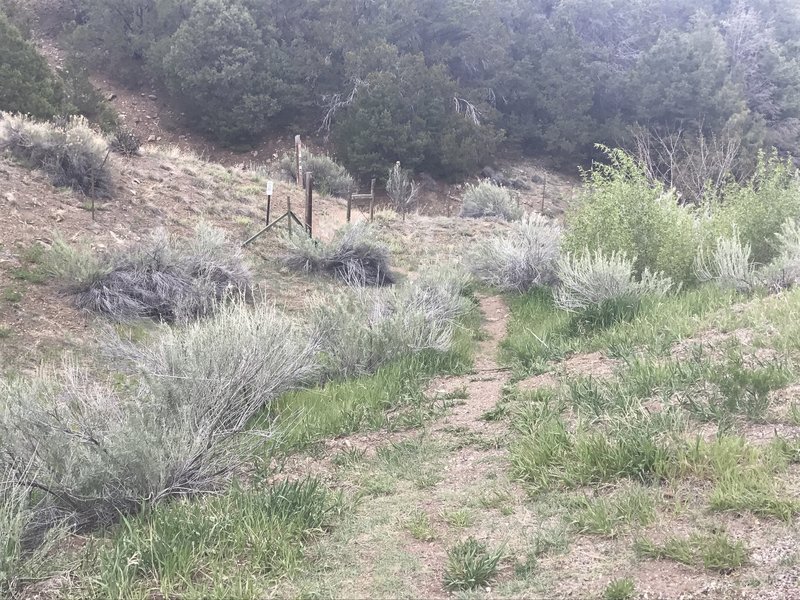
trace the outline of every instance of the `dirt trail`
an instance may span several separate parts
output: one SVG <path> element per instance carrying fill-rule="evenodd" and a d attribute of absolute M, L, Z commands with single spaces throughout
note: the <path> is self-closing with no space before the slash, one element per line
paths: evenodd
<path fill-rule="evenodd" d="M 496 406 L 502 395 L 502 391 L 509 379 L 510 373 L 505 369 L 501 368 L 497 361 L 500 343 L 505 335 L 509 311 L 503 300 L 497 296 L 480 297 L 480 309 L 484 317 L 483 333 L 486 337 L 481 342 L 477 350 L 473 372 L 463 376 L 441 378 L 433 381 L 428 390 L 428 396 L 449 394 L 459 390 L 465 390 L 467 395 L 466 401 L 433 426 L 434 434 L 455 427 L 461 427 L 480 432 L 496 429 L 495 425 L 480 419 L 484 414 Z"/>

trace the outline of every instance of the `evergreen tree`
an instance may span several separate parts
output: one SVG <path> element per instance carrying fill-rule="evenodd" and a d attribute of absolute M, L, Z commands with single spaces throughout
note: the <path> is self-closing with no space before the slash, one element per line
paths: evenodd
<path fill-rule="evenodd" d="M 282 89 L 283 81 L 284 57 L 269 31 L 259 30 L 253 17 L 241 2 L 220 0 L 200 0 L 194 8 L 190 17 L 180 27 L 170 41 L 170 48 L 163 60 L 163 71 L 166 83 L 186 112 L 187 116 L 198 128 L 230 142 L 248 140 L 265 132 L 269 126 L 270 118 L 280 110 L 287 99 Z"/>
<path fill-rule="evenodd" d="M 52 72 L 45 60 L 31 43 L 25 40 L 20 32 L 9 20 L 4 13 L 0 10 L 0 111 L 27 113 L 37 118 L 46 119 L 66 110 L 62 85 Z"/>

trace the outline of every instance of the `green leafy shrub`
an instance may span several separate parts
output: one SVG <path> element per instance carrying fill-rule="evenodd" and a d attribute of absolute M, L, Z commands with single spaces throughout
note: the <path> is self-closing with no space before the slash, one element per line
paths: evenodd
<path fill-rule="evenodd" d="M 54 124 L 35 121 L 26 116 L 3 113 L 0 119 L 0 146 L 6 145 L 15 157 L 26 162 L 32 167 L 42 169 L 49 177 L 53 185 L 73 188 L 88 194 L 107 197 L 113 192 L 113 179 L 108 160 L 109 149 L 103 138 L 93 131 L 84 117 L 70 117 L 61 124 Z"/>
<path fill-rule="evenodd" d="M 0 111 L 28 114 L 38 119 L 48 119 L 63 112 L 67 104 L 62 83 L 51 71 L 45 59 L 37 51 L 32 43 L 24 39 L 19 30 L 12 24 L 4 13 L 0 9 Z"/>
<path fill-rule="evenodd" d="M 482 181 L 476 185 L 468 185 L 463 197 L 463 202 L 460 216 L 470 218 L 498 217 L 508 221 L 517 220 L 522 216 L 522 212 L 513 200 L 509 191 L 505 188 L 494 184 L 488 181 Z"/>
<path fill-rule="evenodd" d="M 181 239 L 171 236 L 163 229 L 156 230 L 140 244 L 102 259 L 95 258 L 85 249 L 73 249 L 57 239 L 48 256 L 48 270 L 58 278 L 79 307 L 107 316 L 118 321 L 147 318 L 165 321 L 186 320 L 202 317 L 214 312 L 225 298 L 246 297 L 250 291 L 251 276 L 240 247 L 231 243 L 222 230 L 200 223 L 191 238 Z"/>
<path fill-rule="evenodd" d="M 448 549 L 444 577 L 445 588 L 452 591 L 473 589 L 485 586 L 492 581 L 497 571 L 497 567 L 503 555 L 501 550 L 490 551 L 487 545 L 470 537 L 466 540 L 458 543 Z"/>
<path fill-rule="evenodd" d="M 556 265 L 559 257 L 562 231 L 559 225 L 536 213 L 513 224 L 508 232 L 479 245 L 469 258 L 470 272 L 481 281 L 504 291 L 524 292 L 534 287 L 551 285 L 557 280 Z"/>
<path fill-rule="evenodd" d="M 710 246 L 720 237 L 729 237 L 735 234 L 739 236 L 743 244 L 749 244 L 752 251 L 752 260 L 757 264 L 768 264 L 778 253 L 773 237 L 779 233 L 783 224 L 789 219 L 796 219 L 800 213 L 800 183 L 795 169 L 790 163 L 781 161 L 774 155 L 768 156 L 761 153 L 755 175 L 745 183 L 731 183 L 722 190 L 720 198 L 716 199 L 716 205 L 712 206 L 710 220 L 706 225 Z"/>
<path fill-rule="evenodd" d="M 366 285 L 383 286 L 395 283 L 395 278 L 391 271 L 389 249 L 377 240 L 369 224 L 363 223 L 357 223 L 347 226 L 338 231 L 333 241 L 327 243 L 312 239 L 303 234 L 287 238 L 287 248 L 282 260 L 289 268 L 314 273 L 325 273 L 353 285 Z"/>
<path fill-rule="evenodd" d="M 679 205 L 675 195 L 665 190 L 661 184 L 651 184 L 640 166 L 625 151 L 602 148 L 606 152 L 610 164 L 595 163 L 592 171 L 585 176 L 586 192 L 578 205 L 568 215 L 564 244 L 565 251 L 577 253 L 587 248 L 608 253 L 622 253 L 635 258 L 634 267 L 636 274 L 642 274 L 645 269 L 661 272 L 680 283 L 693 280 L 693 263 L 699 244 L 695 219 L 688 209 Z"/>
<path fill-rule="evenodd" d="M 356 190 L 356 184 L 354 179 L 345 168 L 326 155 L 319 155 L 308 152 L 303 156 L 303 171 L 313 173 L 314 188 L 321 194 L 342 197 L 346 197 Z M 296 181 L 296 158 L 292 155 L 286 154 L 280 159 L 279 166 L 283 174 L 292 181 Z"/>

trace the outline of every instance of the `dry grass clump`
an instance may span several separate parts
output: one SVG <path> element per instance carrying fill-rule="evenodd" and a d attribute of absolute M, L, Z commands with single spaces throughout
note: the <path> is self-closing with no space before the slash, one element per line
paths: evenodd
<path fill-rule="evenodd" d="M 176 329 L 164 326 L 163 334 L 147 346 L 135 347 L 114 337 L 108 347 L 125 368 L 126 378 L 98 379 L 96 375 L 67 361 L 60 369 L 46 370 L 34 377 L 0 381 L 0 472 L 11 472 L 13 485 L 36 489 L 34 509 L 38 518 L 23 525 L 24 536 L 36 536 L 65 520 L 78 529 L 111 523 L 121 515 L 138 512 L 142 507 L 172 497 L 219 490 L 251 454 L 253 435 L 266 435 L 270 432 L 243 432 L 253 416 L 280 394 L 313 378 L 315 346 L 285 316 L 266 306 L 255 309 L 241 304 L 221 306 L 212 318 Z"/>
<path fill-rule="evenodd" d="M 251 276 L 239 246 L 230 242 L 223 231 L 201 223 L 192 237 L 184 239 L 171 236 L 163 229 L 156 230 L 140 244 L 102 260 L 93 257 L 89 251 L 69 247 L 61 241 L 54 244 L 49 257 L 50 271 L 61 280 L 79 307 L 108 316 L 118 321 L 148 318 L 169 322 L 199 318 L 210 313 L 226 298 L 246 295 L 250 292 Z"/>
<path fill-rule="evenodd" d="M 287 238 L 287 248 L 283 257 L 284 264 L 291 269 L 300 270 L 310 273 L 323 273 L 353 285 L 364 286 L 382 286 L 394 284 L 395 278 L 391 271 L 389 249 L 377 239 L 371 226 L 365 223 L 356 223 L 347 226 L 338 231 L 334 239 L 329 243 L 311 239 L 303 235 Z"/>
<path fill-rule="evenodd" d="M 514 202 L 509 191 L 486 180 L 481 182 L 477 185 L 468 185 L 464 197 L 460 217 L 474 218 L 495 217 L 510 221 L 518 219 L 522 216 L 522 211 Z"/>
<path fill-rule="evenodd" d="M 134 132 L 121 126 L 114 131 L 109 140 L 109 145 L 112 151 L 127 157 L 132 157 L 138 155 L 141 147 L 141 142 Z"/>
<path fill-rule="evenodd" d="M 32 167 L 42 169 L 49 177 L 53 185 L 72 188 L 101 197 L 111 196 L 113 189 L 113 180 L 108 160 L 109 150 L 108 145 L 102 137 L 93 131 L 85 118 L 78 116 L 71 117 L 58 124 L 35 121 L 26 116 L 1 113 L 0 118 L 0 148 L 8 148 L 13 156 L 27 163 Z"/>
<path fill-rule="evenodd" d="M 31 535 L 40 519 L 38 512 L 31 504 L 31 494 L 36 492 L 25 482 L 27 475 L 24 471 L 16 473 L 6 469 L 0 469 L 0 596 L 13 598 L 20 587 L 29 580 L 48 575 L 52 572 L 52 559 L 50 554 L 54 547 L 64 536 L 66 529 L 58 526 L 51 527 L 45 535 Z"/>
<path fill-rule="evenodd" d="M 560 246 L 562 235 L 561 226 L 541 215 L 536 214 L 525 218 L 514 224 L 508 232 L 481 244 L 470 257 L 470 270 L 477 279 L 502 291 L 523 292 L 535 287 L 552 285 L 556 280 L 556 264 L 560 255 Z"/>
<path fill-rule="evenodd" d="M 424 350 L 444 351 L 451 350 L 458 319 L 469 310 L 470 303 L 462 294 L 466 279 L 455 271 L 440 271 L 429 272 L 418 279 L 388 290 L 354 288 L 333 298 L 317 303 L 312 312 L 311 322 L 323 354 L 323 364 L 327 377 L 349 377 L 373 372 L 380 366 L 403 355 Z"/>

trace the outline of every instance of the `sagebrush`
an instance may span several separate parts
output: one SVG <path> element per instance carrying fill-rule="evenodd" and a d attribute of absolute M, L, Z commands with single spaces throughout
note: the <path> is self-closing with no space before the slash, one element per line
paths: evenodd
<path fill-rule="evenodd" d="M 749 243 L 742 243 L 736 229 L 731 237 L 721 237 L 717 239 L 715 247 L 709 251 L 700 250 L 695 262 L 695 271 L 698 280 L 702 282 L 713 282 L 723 288 L 729 288 L 741 292 L 750 292 L 758 284 L 755 267 L 751 260 L 751 247 Z"/>
<path fill-rule="evenodd" d="M 420 192 L 420 186 L 413 180 L 408 172 L 401 167 L 401 163 L 397 162 L 389 171 L 386 186 L 386 190 L 389 197 L 395 210 L 402 215 L 404 220 L 409 210 L 416 202 Z"/>
<path fill-rule="evenodd" d="M 789 219 L 782 225 L 781 230 L 776 236 L 777 242 L 777 254 L 771 263 L 765 266 L 760 273 L 761 279 L 771 290 L 776 291 L 787 289 L 796 285 L 800 280 L 800 225 L 796 219 Z"/>
<path fill-rule="evenodd" d="M 356 190 L 356 184 L 354 179 L 346 169 L 328 156 L 315 154 L 309 152 L 302 157 L 302 172 L 312 172 L 314 188 L 321 194 L 342 197 L 346 197 Z M 296 156 L 286 154 L 280 159 L 279 166 L 285 177 L 295 181 L 297 174 Z"/>
<path fill-rule="evenodd" d="M 637 280 L 633 261 L 622 254 L 605 255 L 599 250 L 593 253 L 587 251 L 578 256 L 564 255 L 558 262 L 558 272 L 559 284 L 555 294 L 555 302 L 561 309 L 580 314 L 584 320 L 598 324 L 607 325 L 621 318 L 635 314 L 642 299 L 648 296 L 665 296 L 673 287 L 672 281 L 660 274 L 650 272 L 647 268 Z"/>
<path fill-rule="evenodd" d="M 493 184 L 487 180 L 475 185 L 469 184 L 463 196 L 463 202 L 460 216 L 470 218 L 496 217 L 509 221 L 518 219 L 522 216 L 522 212 L 506 188 Z"/>
<path fill-rule="evenodd" d="M 388 290 L 375 290 L 363 288 L 354 288 L 331 299 L 316 304 L 312 310 L 311 322 L 323 353 L 323 365 L 329 377 L 349 377 L 374 372 L 378 367 L 398 357 L 425 350 L 446 351 L 451 349 L 458 319 L 469 311 L 470 303 L 463 295 L 465 280 L 457 271 L 440 270 L 421 275 L 418 279 Z"/>
<path fill-rule="evenodd" d="M 56 124 L 36 121 L 26 116 L 3 113 L 0 117 L 0 147 L 6 146 L 15 157 L 45 172 L 54 185 L 76 189 L 88 195 L 107 197 L 112 195 L 114 187 L 112 172 L 108 159 L 110 150 L 105 140 L 92 129 L 84 117 L 69 117 Z"/>
<path fill-rule="evenodd" d="M 395 277 L 391 270 L 389 248 L 379 241 L 372 227 L 368 223 L 359 222 L 340 229 L 331 242 L 325 242 L 302 235 L 288 237 L 283 259 L 284 264 L 291 269 L 300 270 L 310 273 L 324 273 L 353 285 L 383 286 L 395 283 Z"/>
<path fill-rule="evenodd" d="M 46 515 L 41 515 L 31 500 L 32 494 L 37 493 L 28 482 L 29 473 L 21 466 L 14 470 L 0 467 L 0 593 L 4 598 L 8 593 L 12 597 L 28 581 L 41 579 L 54 574 L 53 559 L 50 555 L 54 547 L 66 535 L 67 529 L 55 521 L 47 532 L 36 532 L 37 526 Z"/>
<path fill-rule="evenodd" d="M 49 269 L 60 281 L 79 307 L 122 321 L 145 318 L 167 321 L 188 320 L 204 316 L 214 311 L 224 299 L 248 296 L 251 286 L 251 276 L 240 247 L 230 242 L 222 230 L 200 222 L 191 238 L 180 238 L 169 235 L 165 229 L 158 229 L 137 245 L 106 257 L 96 258 L 87 249 L 72 248 L 61 241 L 56 241 L 49 253 Z"/>
<path fill-rule="evenodd" d="M 511 226 L 507 232 L 479 245 L 470 255 L 468 261 L 470 270 L 475 277 L 486 284 L 504 291 L 523 292 L 535 287 L 552 285 L 557 280 L 556 267 L 559 256 L 562 231 L 558 224 L 541 215 L 536 214 L 525 218 Z"/>
<path fill-rule="evenodd" d="M 25 535 L 35 536 L 64 521 L 80 529 L 111 523 L 122 514 L 136 513 L 143 507 L 171 497 L 220 490 L 252 452 L 252 442 L 269 433 L 269 426 L 243 434 L 253 416 L 283 392 L 313 379 L 316 367 L 313 357 L 317 349 L 287 317 L 266 306 L 255 309 L 239 304 L 222 306 L 213 318 L 177 329 L 164 326 L 161 334 L 145 346 L 136 346 L 112 335 L 105 345 L 122 372 L 106 379 L 67 360 L 60 368 L 46 369 L 35 376 L 0 380 L 0 468 L 14 474 L 14 483 L 37 489 L 35 510 L 38 518 L 25 526 Z"/>

